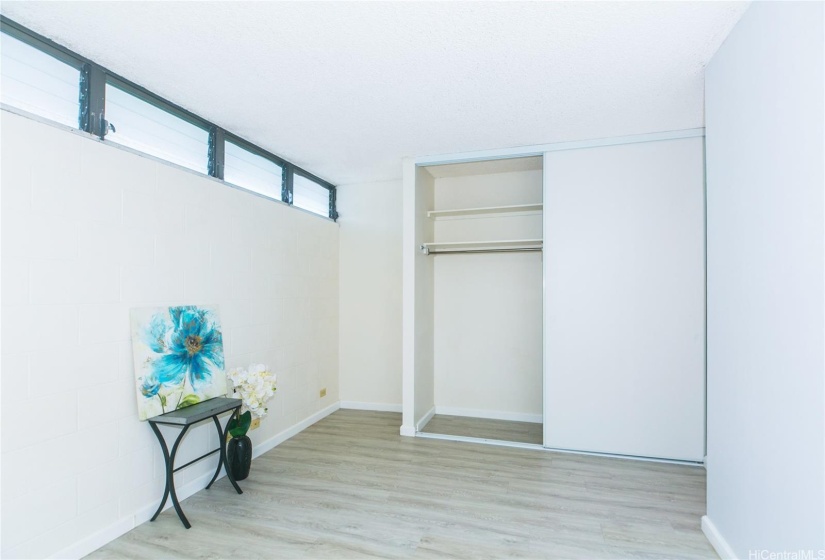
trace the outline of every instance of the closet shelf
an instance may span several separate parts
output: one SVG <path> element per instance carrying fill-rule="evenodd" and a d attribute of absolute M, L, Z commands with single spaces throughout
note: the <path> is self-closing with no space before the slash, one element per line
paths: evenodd
<path fill-rule="evenodd" d="M 427 254 L 434 254 L 442 252 L 468 252 L 495 251 L 520 250 L 542 250 L 542 239 L 518 239 L 516 240 L 467 241 L 443 242 L 437 242 L 425 243 L 420 246 L 420 250 Z"/>
<path fill-rule="evenodd" d="M 491 215 L 513 213 L 532 213 L 541 212 L 543 208 L 543 204 L 540 203 L 536 204 L 529 204 L 485 207 L 439 210 L 432 210 L 427 213 L 428 217 L 434 219 L 446 217 L 469 216 Z"/>

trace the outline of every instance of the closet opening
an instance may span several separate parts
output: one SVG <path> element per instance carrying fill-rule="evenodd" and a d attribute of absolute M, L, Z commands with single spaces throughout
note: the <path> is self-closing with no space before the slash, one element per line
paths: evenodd
<path fill-rule="evenodd" d="M 417 169 L 417 186 L 428 191 L 420 208 L 425 233 L 418 247 L 419 257 L 430 261 L 423 266 L 429 275 L 427 304 L 431 304 L 432 394 L 434 405 L 429 416 L 417 428 L 418 436 L 497 441 L 539 446 L 543 445 L 543 156 L 424 166 Z"/>

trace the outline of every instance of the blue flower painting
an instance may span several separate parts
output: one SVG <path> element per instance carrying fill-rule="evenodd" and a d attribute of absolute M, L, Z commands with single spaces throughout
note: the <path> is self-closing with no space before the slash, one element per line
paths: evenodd
<path fill-rule="evenodd" d="M 143 420 L 215 397 L 226 394 L 226 380 L 222 336 L 217 307 L 209 306 L 179 306 L 164 308 L 143 308 L 131 310 L 131 325 L 139 417 Z"/>

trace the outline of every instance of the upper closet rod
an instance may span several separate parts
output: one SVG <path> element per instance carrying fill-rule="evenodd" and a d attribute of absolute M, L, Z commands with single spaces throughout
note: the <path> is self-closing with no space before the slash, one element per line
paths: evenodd
<path fill-rule="evenodd" d="M 424 246 L 423 251 L 428 255 L 458 254 L 477 253 L 496 253 L 519 252 L 529 252 L 542 251 L 542 248 L 535 247 L 527 248 L 516 248 L 494 249 L 470 249 L 448 250 L 431 251 Z"/>

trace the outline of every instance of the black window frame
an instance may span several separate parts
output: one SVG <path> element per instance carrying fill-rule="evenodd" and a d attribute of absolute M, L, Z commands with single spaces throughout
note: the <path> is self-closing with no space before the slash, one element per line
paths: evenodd
<path fill-rule="evenodd" d="M 293 176 L 296 174 L 308 179 L 329 191 L 329 197 L 328 210 L 330 219 L 337 220 L 338 215 L 336 209 L 336 189 L 333 185 L 309 172 L 299 168 L 293 168 Z M 292 200 L 293 194 L 292 189 L 292 185 L 290 182 L 290 204 L 292 204 Z"/>
<path fill-rule="evenodd" d="M 78 120 L 80 129 L 80 123 L 84 117 L 84 106 L 87 101 L 84 97 L 84 72 L 86 68 L 86 64 L 83 59 L 73 54 L 56 43 L 31 31 L 24 27 L 14 23 L 0 14 L 0 30 L 9 36 L 74 68 L 79 71 L 78 96 Z"/>
<path fill-rule="evenodd" d="M 292 206 L 291 197 L 287 203 L 284 187 L 285 183 L 285 177 L 288 173 L 287 168 L 290 164 L 285 160 L 266 151 L 236 135 L 223 131 L 224 139 L 223 147 L 225 152 L 225 142 L 230 142 L 253 154 L 261 157 L 281 167 L 281 201 Z M 221 173 L 223 174 L 225 167 L 225 160 L 221 160 Z M 262 194 L 260 195 L 271 200 L 276 200 Z M 242 188 L 245 188 L 241 185 L 236 185 Z"/>
<path fill-rule="evenodd" d="M 213 126 L 196 115 L 153 94 L 144 88 L 113 74 L 106 74 L 103 86 L 104 91 L 103 96 L 104 103 L 103 114 L 103 124 L 105 128 L 102 136 L 105 137 L 116 123 L 110 123 L 105 117 L 105 85 L 110 85 L 148 104 L 204 131 L 207 135 L 207 146 L 206 159 L 204 168 L 209 176 L 209 155 Z M 197 170 L 186 167 L 195 172 L 201 172 Z"/>
<path fill-rule="evenodd" d="M 329 211 L 327 218 L 337 222 L 336 196 L 337 192 L 336 186 L 245 139 L 232 133 L 129 80 L 0 14 L 0 31 L 33 47 L 79 70 L 78 96 L 79 102 L 78 129 L 95 136 L 104 141 L 110 126 L 105 116 L 105 89 L 107 83 L 208 132 L 208 147 L 206 157 L 207 176 L 224 181 L 225 143 L 228 140 L 251 152 L 275 163 L 282 167 L 281 190 L 283 203 L 293 206 L 293 177 L 296 173 L 315 182 L 328 190 L 330 194 Z M 276 200 L 235 184 L 239 188 L 271 200 Z"/>

